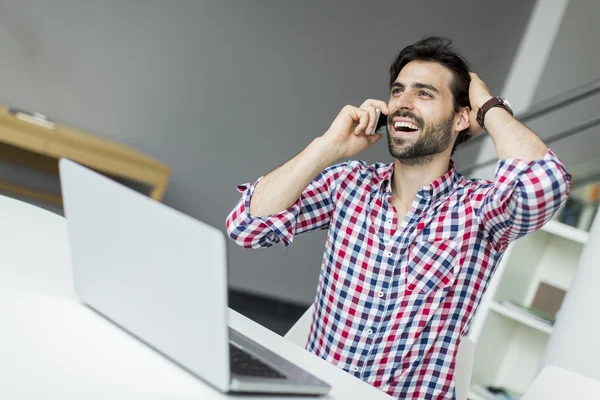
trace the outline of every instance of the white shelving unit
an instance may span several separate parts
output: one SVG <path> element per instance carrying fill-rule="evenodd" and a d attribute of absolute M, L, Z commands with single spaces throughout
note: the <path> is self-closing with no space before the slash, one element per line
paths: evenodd
<path fill-rule="evenodd" d="M 485 394 L 485 386 L 503 387 L 509 390 L 522 393 L 527 389 L 537 374 L 549 339 L 553 332 L 553 326 L 529 314 L 508 305 L 503 301 L 512 301 L 528 307 L 532 304 L 539 287 L 543 283 L 567 292 L 573 276 L 582 250 L 589 237 L 588 232 L 552 220 L 540 230 L 517 241 L 508 248 L 482 300 L 469 332 L 469 337 L 475 342 L 476 347 L 471 390 L 468 399 L 481 400 L 495 397 Z M 560 318 L 560 310 L 556 318 Z"/>
<path fill-rule="evenodd" d="M 520 313 L 497 302 L 493 302 L 490 306 L 490 310 L 509 318 L 515 321 L 528 326 L 535 329 L 548 334 L 552 334 L 552 326 L 539 321 L 532 317 L 522 313 Z"/>
<path fill-rule="evenodd" d="M 587 243 L 589 239 L 589 233 L 554 220 L 550 220 L 542 229 L 543 231 L 548 232 L 561 237 L 567 239 L 583 244 Z"/>

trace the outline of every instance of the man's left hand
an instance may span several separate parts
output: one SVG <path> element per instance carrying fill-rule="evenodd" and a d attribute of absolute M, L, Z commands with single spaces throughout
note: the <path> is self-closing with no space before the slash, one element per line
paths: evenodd
<path fill-rule="evenodd" d="M 492 98 L 489 90 L 485 83 L 481 80 L 477 74 L 471 72 L 470 74 L 471 80 L 469 88 L 469 96 L 471 109 L 470 116 L 470 126 L 468 132 L 469 135 L 474 136 L 479 135 L 483 130 L 477 121 L 477 113 L 479 109 L 484 103 Z"/>

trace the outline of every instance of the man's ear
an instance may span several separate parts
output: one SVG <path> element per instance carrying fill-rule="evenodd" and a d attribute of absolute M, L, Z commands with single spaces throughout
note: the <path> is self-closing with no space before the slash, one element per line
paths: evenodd
<path fill-rule="evenodd" d="M 463 107 L 460 111 L 458 115 L 458 118 L 456 122 L 455 129 L 458 133 L 464 130 L 469 128 L 471 123 L 471 111 L 470 107 Z"/>

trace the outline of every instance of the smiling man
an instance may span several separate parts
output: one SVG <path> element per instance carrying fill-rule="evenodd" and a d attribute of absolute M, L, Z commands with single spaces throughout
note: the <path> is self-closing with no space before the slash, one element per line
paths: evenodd
<path fill-rule="evenodd" d="M 466 335 L 475 311 L 501 257 L 511 242 L 542 227 L 566 201 L 570 178 L 561 162 L 536 134 L 516 120 L 504 99 L 492 96 L 478 76 L 469 72 L 468 63 L 451 48 L 448 39 L 430 37 L 401 50 L 390 69 L 390 101 L 366 100 L 360 107 L 344 106 L 327 131 L 294 158 L 252 184 L 238 186 L 243 197 L 225 221 L 230 238 L 247 248 L 269 247 L 278 242 L 288 247 L 296 235 L 318 229 L 329 230 L 315 300 L 315 310 L 306 349 L 395 397 L 403 399 L 454 399 L 455 355 L 462 336 Z M 466 179 L 455 170 L 451 157 L 456 147 L 485 128 L 494 142 L 499 159 L 494 181 Z M 361 161 L 338 162 L 355 156 L 383 138 L 380 133 L 373 134 L 378 110 L 387 115 L 388 143 L 393 162 L 368 165 Z"/>

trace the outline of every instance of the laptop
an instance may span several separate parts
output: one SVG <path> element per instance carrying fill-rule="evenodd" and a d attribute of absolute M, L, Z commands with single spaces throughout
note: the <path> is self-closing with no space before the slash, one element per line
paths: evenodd
<path fill-rule="evenodd" d="M 171 208 L 68 159 L 61 159 L 59 163 L 60 179 L 70 246 L 75 289 L 82 302 L 107 319 L 191 373 L 222 392 L 277 393 L 320 395 L 328 393 L 330 386 L 321 380 L 236 331 L 228 327 L 226 241 L 224 233 L 218 229 Z"/>

